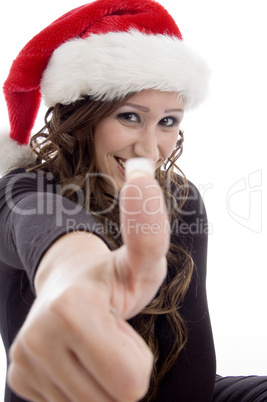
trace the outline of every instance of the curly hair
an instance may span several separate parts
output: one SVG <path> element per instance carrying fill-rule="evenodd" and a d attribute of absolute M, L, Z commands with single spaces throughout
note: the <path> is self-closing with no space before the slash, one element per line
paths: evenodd
<path fill-rule="evenodd" d="M 61 185 L 63 196 L 75 202 L 83 201 L 83 206 L 89 209 L 98 223 L 110 222 L 114 224 L 110 232 L 110 225 L 99 225 L 103 234 L 114 249 L 120 247 L 122 243 L 119 227 L 119 206 L 116 194 L 107 194 L 105 188 L 105 180 L 98 174 L 94 152 L 94 130 L 98 122 L 112 113 L 127 99 L 134 94 L 129 94 L 126 99 L 110 102 L 94 101 L 87 97 L 69 105 L 58 104 L 48 110 L 45 117 L 45 126 L 31 140 L 31 147 L 36 156 L 36 163 L 28 167 L 28 171 L 41 171 L 52 174 L 56 183 Z M 154 363 L 149 391 L 143 401 L 148 402 L 155 400 L 160 382 L 176 360 L 187 340 L 187 327 L 179 311 L 191 279 L 194 264 L 189 252 L 176 244 L 172 241 L 167 255 L 168 267 L 168 273 L 156 296 L 146 308 L 130 321 L 137 332 L 144 338 L 154 355 Z M 170 223 L 179 218 L 179 212 L 185 203 L 188 193 L 188 182 L 176 163 L 182 153 L 184 136 L 182 131 L 179 131 L 179 137 L 173 152 L 165 162 L 164 167 L 156 169 L 156 177 L 162 188 L 168 208 Z M 170 335 L 173 339 L 172 346 L 163 362 L 159 361 L 159 351 L 157 338 L 154 329 L 158 315 L 164 315 L 169 323 Z M 179 189 L 179 201 L 172 196 L 172 188 Z M 88 193 L 88 174 L 90 174 L 90 181 L 89 198 Z M 79 191 L 84 196 L 79 198 Z M 98 211 L 106 211 L 104 215 Z"/>

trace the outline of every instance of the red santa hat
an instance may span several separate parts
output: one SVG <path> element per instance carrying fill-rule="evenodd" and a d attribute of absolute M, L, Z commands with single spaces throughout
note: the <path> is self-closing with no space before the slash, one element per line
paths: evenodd
<path fill-rule="evenodd" d="M 8 135 L 0 134 L 0 171 L 4 174 L 12 165 L 18 165 L 27 159 L 30 154 L 29 139 L 43 96 L 47 108 L 53 106 L 57 103 L 69 104 L 87 95 L 94 99 L 109 100 L 120 99 L 130 93 L 138 92 L 144 89 L 178 92 L 183 98 L 187 109 L 196 107 L 206 95 L 209 75 L 209 70 L 205 62 L 184 43 L 181 33 L 174 20 L 162 6 L 153 0 L 97 0 L 91 3 L 81 6 L 65 14 L 35 36 L 21 51 L 13 63 L 3 88 L 9 114 L 10 130 Z"/>

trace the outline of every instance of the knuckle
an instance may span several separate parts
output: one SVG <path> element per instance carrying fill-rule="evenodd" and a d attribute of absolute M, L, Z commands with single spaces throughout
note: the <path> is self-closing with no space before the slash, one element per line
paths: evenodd
<path fill-rule="evenodd" d="M 142 356 L 140 357 L 139 364 L 135 366 L 132 370 L 125 370 L 124 376 L 125 377 L 121 378 L 119 400 L 122 400 L 126 402 L 138 401 L 143 399 L 147 392 L 149 387 L 152 367 L 153 363 L 153 357 L 152 353 L 148 350 L 144 349 L 142 352 Z"/>
<path fill-rule="evenodd" d="M 145 396 L 148 390 L 150 379 L 150 374 L 148 375 L 144 375 L 140 376 L 135 376 L 135 378 L 134 379 L 132 375 L 127 381 L 126 380 L 124 386 L 120 387 L 120 391 L 119 400 L 121 401 L 130 402 L 140 400 Z"/>
<path fill-rule="evenodd" d="M 20 390 L 20 384 L 19 377 L 17 374 L 16 366 L 12 363 L 11 362 L 7 372 L 7 382 L 10 387 L 15 390 Z"/>
<path fill-rule="evenodd" d="M 61 319 L 62 324 L 64 325 L 68 325 L 68 319 L 70 310 L 71 311 L 77 300 L 77 293 L 75 289 L 71 287 L 63 291 L 56 297 L 50 302 L 49 309 L 51 314 L 56 317 Z"/>
<path fill-rule="evenodd" d="M 7 383 L 11 389 L 20 395 L 25 396 L 25 392 L 27 391 L 27 379 L 30 377 L 27 373 L 27 365 L 26 363 L 27 359 L 23 350 L 19 345 L 15 345 L 10 352 L 10 363 L 7 372 Z"/>
<path fill-rule="evenodd" d="M 31 341 L 32 336 L 31 333 L 25 332 L 22 335 L 20 331 L 10 348 L 9 352 L 9 356 L 11 364 L 11 366 L 14 370 L 18 367 L 24 367 L 26 362 L 27 362 L 28 358 L 27 350 L 29 350 L 28 344 L 29 345 L 33 344 L 32 339 Z"/>
<path fill-rule="evenodd" d="M 69 287 L 64 290 L 56 297 L 50 302 L 49 309 L 49 315 L 50 319 L 54 322 L 54 328 L 62 334 L 69 335 L 74 334 L 76 328 L 78 331 L 77 324 L 77 317 L 80 313 L 81 310 L 77 311 L 77 301 L 79 300 L 81 307 L 81 300 L 83 301 L 82 305 L 86 305 L 88 301 L 88 290 L 80 285 L 74 285 Z"/>

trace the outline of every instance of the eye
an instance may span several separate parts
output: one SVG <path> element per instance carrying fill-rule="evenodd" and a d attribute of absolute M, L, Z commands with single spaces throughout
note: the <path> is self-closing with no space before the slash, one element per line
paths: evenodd
<path fill-rule="evenodd" d="M 160 120 L 159 124 L 166 127 L 173 127 L 179 125 L 179 123 L 177 119 L 174 117 L 168 116 Z"/>
<path fill-rule="evenodd" d="M 137 114 L 128 112 L 124 112 L 126 113 L 121 113 L 116 117 L 120 120 L 122 120 L 130 122 L 139 122 L 140 120 L 139 116 Z"/>

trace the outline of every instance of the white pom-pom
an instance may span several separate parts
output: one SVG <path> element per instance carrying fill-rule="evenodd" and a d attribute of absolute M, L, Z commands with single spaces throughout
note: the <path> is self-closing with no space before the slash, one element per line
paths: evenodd
<path fill-rule="evenodd" d="M 35 158 L 31 151 L 30 145 L 21 145 L 16 142 L 10 138 L 9 133 L 9 129 L 3 128 L 0 131 L 0 176 L 2 176 L 11 170 L 23 166 L 28 163 L 33 162 Z"/>

